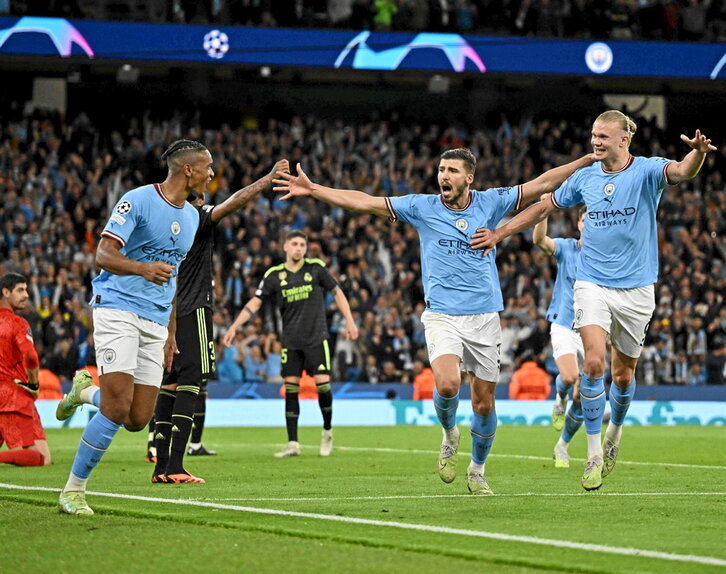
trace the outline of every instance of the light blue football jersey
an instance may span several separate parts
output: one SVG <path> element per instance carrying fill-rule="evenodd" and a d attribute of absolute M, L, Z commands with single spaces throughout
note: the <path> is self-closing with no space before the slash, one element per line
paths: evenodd
<path fill-rule="evenodd" d="M 555 250 L 553 254 L 557 264 L 557 273 L 552 292 L 552 299 L 547 311 L 547 320 L 572 330 L 574 319 L 574 286 L 576 275 L 577 264 L 580 254 L 580 249 L 577 239 L 571 238 L 554 238 Z"/>
<path fill-rule="evenodd" d="M 632 156 L 625 168 L 613 173 L 606 172 L 599 162 L 575 172 L 552 196 L 556 207 L 569 207 L 584 202 L 587 207 L 580 260 L 577 273 L 577 279 L 591 282 L 601 286 L 617 288 L 638 288 L 656 283 L 658 275 L 658 253 L 656 212 L 663 191 L 667 184 L 665 170 L 670 160 L 658 157 L 648 158 Z"/>
<path fill-rule="evenodd" d="M 129 311 L 167 327 L 176 289 L 178 268 L 191 248 L 199 222 L 199 213 L 190 203 L 185 202 L 183 207 L 178 207 L 166 200 L 158 184 L 137 187 L 123 195 L 116 205 L 101 235 L 118 241 L 122 244 L 121 253 L 130 259 L 145 262 L 162 261 L 175 266 L 171 280 L 160 286 L 137 275 L 116 275 L 104 270 L 93 280 L 93 306 Z"/>
<path fill-rule="evenodd" d="M 521 186 L 470 191 L 468 206 L 461 210 L 452 210 L 445 206 L 439 195 L 410 195 L 386 198 L 393 222 L 398 219 L 413 225 L 418 230 L 421 254 L 422 277 L 427 306 L 431 311 L 453 315 L 464 315 L 497 312 L 504 308 L 496 264 L 496 251 L 492 250 L 487 256 L 483 256 L 483 251 L 472 249 L 470 245 L 471 237 L 477 228 L 494 229 L 506 213 L 520 206 L 521 198 Z"/>

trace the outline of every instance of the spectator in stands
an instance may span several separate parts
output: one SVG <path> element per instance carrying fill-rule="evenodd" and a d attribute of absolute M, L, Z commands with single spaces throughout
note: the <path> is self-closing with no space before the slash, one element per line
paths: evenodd
<path fill-rule="evenodd" d="M 243 363 L 245 382 L 252 383 L 264 383 L 266 380 L 266 360 L 263 355 L 261 346 L 258 344 L 253 344 L 247 347 Z"/>
<path fill-rule="evenodd" d="M 0 264 L 5 270 L 30 265 L 28 285 L 36 316 L 26 311 L 40 355 L 53 351 L 58 335 L 77 324 L 75 312 L 52 303 L 60 268 L 79 279 L 86 291 L 96 273 L 91 259 L 95 246 L 77 234 L 75 223 L 82 208 L 95 236 L 122 189 L 144 181 L 139 174 L 158 173 L 159 146 L 177 134 L 202 131 L 198 118 L 171 111 L 154 119 L 151 115 L 120 117 L 115 124 L 39 111 L 31 111 L 20 101 L 0 112 Z M 432 173 L 427 169 L 439 151 L 444 130 L 434 125 L 425 127 L 414 121 L 324 120 L 313 117 L 262 121 L 253 131 L 236 125 L 208 132 L 220 141 L 219 161 L 227 170 L 212 203 L 222 203 L 229 187 L 242 186 L 243 180 L 254 181 L 274 160 L 270 145 L 292 155 L 294 141 L 299 159 L 319 162 L 330 181 L 360 182 L 365 189 L 377 190 L 374 165 L 380 158 L 405 157 L 393 193 L 422 192 Z M 691 306 L 705 321 L 708 381 L 723 380 L 723 370 L 712 364 L 723 344 L 716 318 L 723 305 L 721 294 L 726 291 L 721 261 L 726 260 L 726 198 L 723 193 L 726 147 L 708 156 L 699 177 L 681 186 L 682 193 L 665 195 L 658 210 L 664 232 L 661 242 L 661 275 L 653 325 L 674 314 L 674 294 L 679 294 L 678 278 L 691 275 Z M 420 321 L 423 301 L 417 237 L 411 227 L 385 225 L 385 221 L 319 206 L 314 210 L 324 222 L 319 231 L 309 230 L 312 239 L 327 233 L 338 240 L 337 251 L 328 253 L 324 239 L 322 256 L 341 277 L 341 286 L 353 306 L 360 304 L 362 357 L 372 353 L 366 342 L 376 318 L 372 311 L 378 304 L 382 315 L 395 308 L 411 339 L 413 356 L 425 348 Z M 589 136 L 576 122 L 553 123 L 549 118 L 523 117 L 471 130 L 461 129 L 454 135 L 470 143 L 480 157 L 475 184 L 488 180 L 515 185 L 509 165 L 523 165 L 528 174 L 538 172 L 559 153 L 567 153 L 550 134 L 573 142 Z M 223 220 L 215 245 L 215 336 L 230 326 L 234 296 L 243 303 L 251 294 L 266 268 L 260 255 L 239 247 L 262 216 L 270 236 L 285 225 L 286 212 L 270 208 L 275 199 L 267 195 L 238 217 Z M 530 278 L 544 278 L 551 263 L 534 255 L 522 271 L 523 254 L 534 249 L 524 235 L 499 247 L 498 260 L 506 313 L 529 325 L 542 312 L 547 300 L 545 280 L 541 285 Z M 672 135 L 648 121 L 640 120 L 646 138 L 632 144 L 636 155 L 664 149 Z M 659 333 L 656 383 L 667 382 L 672 376 L 670 345 L 673 335 L 668 329 Z M 495 155 L 497 135 L 507 133 L 510 146 L 524 151 L 520 159 L 506 160 Z M 149 151 L 134 159 L 123 153 L 127 134 L 135 134 Z M 550 226 L 558 236 L 575 233 L 574 220 L 552 214 Z M 414 273 L 413 285 L 402 284 L 391 270 L 399 256 L 404 269 Z M 667 231 L 680 227 L 702 231 L 687 243 Z M 39 243 L 24 214 L 22 221 L 14 216 L 21 206 L 32 211 Z M 226 289 L 234 262 L 240 261 L 239 283 Z M 498 26 L 497 14 L 488 9 L 479 26 Z M 258 325 L 264 333 L 273 330 L 270 316 Z M 527 338 L 523 327 L 513 329 L 514 340 Z M 502 380 L 509 379 L 504 353 Z M 508 320 L 502 322 L 505 352 L 507 327 Z M 380 148 L 389 150 L 374 156 L 367 151 Z M 68 255 L 56 258 L 59 244 Z M 586 34 L 583 26 L 576 27 L 577 35 Z M 24 248 L 26 235 L 34 246 Z M 660 3 L 650 2 L 653 10 L 660 9 Z M 405 310 L 409 298 L 414 311 Z M 65 210 L 73 204 L 72 218 Z M 700 259 L 706 264 L 697 274 Z M 400 286 L 401 296 L 391 296 Z M 698 304 L 708 306 L 703 315 Z M 75 241 L 68 250 L 71 233 Z M 73 344 L 83 345 L 82 337 Z"/>
<path fill-rule="evenodd" d="M 545 400 L 549 398 L 551 391 L 550 377 L 545 370 L 533 361 L 525 361 L 514 373 L 508 389 L 509 398 L 517 400 Z"/>
<path fill-rule="evenodd" d="M 432 400 L 435 386 L 435 382 L 433 370 L 422 361 L 417 360 L 413 362 L 412 372 L 413 376 L 413 400 Z"/>
<path fill-rule="evenodd" d="M 218 341 L 216 345 L 216 350 L 218 373 L 218 382 L 225 384 L 242 384 L 244 381 L 244 372 L 241 364 L 244 357 L 243 353 L 240 349 L 239 341 L 230 347 L 226 347 Z"/>
<path fill-rule="evenodd" d="M 60 378 L 62 383 L 67 384 L 71 382 L 78 367 L 79 359 L 78 350 L 73 344 L 73 338 L 69 335 L 65 335 L 60 338 L 55 347 L 54 351 L 45 361 L 44 367 L 55 373 Z"/>
<path fill-rule="evenodd" d="M 681 10 L 679 16 L 679 40 L 686 41 L 702 41 L 706 35 L 707 29 L 707 13 L 709 8 L 710 0 L 688 0 L 686 4 Z"/>

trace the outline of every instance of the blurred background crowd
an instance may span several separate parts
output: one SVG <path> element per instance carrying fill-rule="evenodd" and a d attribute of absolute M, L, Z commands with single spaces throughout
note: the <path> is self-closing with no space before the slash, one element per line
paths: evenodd
<path fill-rule="evenodd" d="M 214 157 L 215 176 L 209 187 L 208 203 L 218 204 L 238 189 L 267 174 L 277 158 L 287 157 L 293 166 L 299 161 L 314 181 L 379 195 L 437 192 L 436 169 L 441 151 L 466 145 L 479 157 L 473 189 L 514 185 L 589 151 L 590 117 L 555 119 L 533 115 L 502 117 L 491 126 L 473 129 L 463 125 L 418 124 L 391 114 L 359 121 L 295 115 L 238 125 L 203 126 L 198 116 L 168 109 L 164 115 L 121 116 L 113 122 L 99 122 L 83 112 L 68 117 L 15 105 L 0 113 L 0 272 L 19 271 L 28 277 L 32 308 L 28 316 L 43 365 L 67 381 L 77 367 L 94 363 L 90 300 L 95 248 L 111 207 L 125 191 L 141 184 L 163 181 L 166 171 L 159 158 L 168 143 L 183 136 L 205 142 Z M 408 382 L 428 364 L 420 315 L 424 309 L 417 234 L 412 227 L 306 200 L 281 201 L 271 189 L 219 225 L 215 241 L 215 338 L 219 340 L 255 289 L 266 268 L 283 260 L 282 240 L 291 229 L 308 233 L 309 255 L 326 261 L 349 300 L 362 336 L 354 343 L 338 338 L 344 320 L 329 297 L 328 312 L 335 347 L 333 381 Z M 723 384 L 726 358 L 726 239 L 726 190 L 722 175 L 726 170 L 726 143 L 709 155 L 698 178 L 665 191 L 659 210 L 661 264 L 656 313 L 650 326 L 638 375 L 639 384 Z M 531 245 L 531 232 L 513 237 L 499 246 L 497 258 L 504 299 L 502 364 L 504 381 L 522 361 L 533 360 L 552 371 L 548 321 L 544 320 L 554 278 L 554 262 Z M 219 377 L 222 382 L 279 382 L 278 321 L 273 309 L 266 308 L 240 332 L 230 350 L 218 346 Z M 650 119 L 635 116 L 638 126 L 632 153 L 681 159 L 688 150 L 675 133 L 665 133 Z M 575 236 L 575 211 L 558 211 L 549 222 L 550 237 Z"/>
<path fill-rule="evenodd" d="M 726 0 L 475 0 L 70 0 L 0 0 L 0 13 L 43 15 L 72 18 L 276 27 L 328 27 L 385 31 L 433 31 L 499 35 L 512 34 L 523 36 L 628 40 L 638 39 L 722 42 L 726 40 Z"/>

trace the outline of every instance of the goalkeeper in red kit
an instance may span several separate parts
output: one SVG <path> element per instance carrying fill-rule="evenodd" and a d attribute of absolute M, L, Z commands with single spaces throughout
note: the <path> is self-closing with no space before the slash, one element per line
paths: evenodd
<path fill-rule="evenodd" d="M 34 402 L 39 390 L 38 378 L 39 362 L 28 322 L 16 313 L 24 308 L 29 298 L 26 278 L 18 273 L 8 273 L 0 277 L 0 448 L 5 442 L 9 450 L 0 451 L 0 462 L 22 466 L 42 466 L 51 464 L 51 458 L 46 439 Z"/>

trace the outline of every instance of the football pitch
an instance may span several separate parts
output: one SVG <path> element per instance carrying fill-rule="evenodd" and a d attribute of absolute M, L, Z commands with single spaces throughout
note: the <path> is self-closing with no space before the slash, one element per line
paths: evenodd
<path fill-rule="evenodd" d="M 626 427 L 617 466 L 598 492 L 584 493 L 579 482 L 585 455 L 584 433 L 577 435 L 570 449 L 573 460 L 570 469 L 555 469 L 550 455 L 558 434 L 550 427 L 500 426 L 485 472 L 496 495 L 476 498 L 467 493 L 465 473 L 471 443 L 463 431 L 458 478 L 450 485 L 441 482 L 435 470 L 441 431 L 436 427 L 397 426 L 393 427 L 335 427 L 335 450 L 328 459 L 318 456 L 320 429 L 301 427 L 302 456 L 282 460 L 271 456 L 284 442 L 283 428 L 207 428 L 204 444 L 220 453 L 214 457 L 186 457 L 187 469 L 207 480 L 207 484 L 167 485 L 149 483 L 153 466 L 144 462 L 146 433 L 120 432 L 89 482 L 88 502 L 97 514 L 88 518 L 57 514 L 58 490 L 65 484 L 81 429 L 54 429 L 47 432 L 55 464 L 44 468 L 18 468 L 0 464 L 0 532 L 3 542 L 1 571 L 26 573 L 130 572 L 278 572 L 394 572 L 398 573 L 459 572 L 513 573 L 526 572 L 726 572 L 726 430 L 722 427 Z"/>

